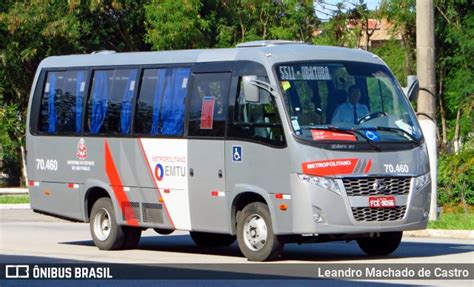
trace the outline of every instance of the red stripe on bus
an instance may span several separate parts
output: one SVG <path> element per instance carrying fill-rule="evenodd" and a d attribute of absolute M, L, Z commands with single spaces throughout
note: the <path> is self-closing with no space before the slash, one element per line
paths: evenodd
<path fill-rule="evenodd" d="M 364 170 L 364 173 L 368 173 L 370 171 L 371 165 L 371 160 L 368 160 L 367 164 Z"/>
<path fill-rule="evenodd" d="M 113 191 L 117 199 L 122 213 L 124 213 L 123 206 L 124 204 L 129 205 L 129 201 L 127 195 L 123 189 L 123 186 L 112 156 L 109 145 L 107 140 L 105 140 L 105 167 L 108 178 Z M 130 209 L 130 213 L 125 216 L 127 224 L 131 226 L 138 226 L 138 222 L 137 217 L 133 209 Z"/>
<path fill-rule="evenodd" d="M 167 208 L 166 204 L 158 186 L 154 177 L 154 171 L 152 170 L 150 170 L 150 165 L 146 154 L 141 140 L 140 137 L 138 140 L 140 149 L 147 165 L 147 170 L 149 170 L 152 181 L 154 184 L 158 192 L 158 196 L 159 202 L 162 202 L 164 207 L 164 209 L 170 220 L 170 222 L 173 228 L 175 228 L 175 226 L 171 216 Z"/>

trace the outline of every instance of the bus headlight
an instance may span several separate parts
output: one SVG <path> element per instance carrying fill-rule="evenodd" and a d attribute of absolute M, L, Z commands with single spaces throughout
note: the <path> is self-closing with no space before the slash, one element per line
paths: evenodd
<path fill-rule="evenodd" d="M 431 180 L 430 173 L 429 173 L 416 177 L 415 178 L 415 192 L 419 191 L 420 190 L 424 187 L 431 182 Z"/>
<path fill-rule="evenodd" d="M 316 176 L 309 175 L 303 174 L 298 174 L 299 179 L 301 180 L 309 183 L 329 190 L 341 195 L 341 190 L 340 192 L 339 186 L 336 181 L 336 179 L 332 178 Z"/>

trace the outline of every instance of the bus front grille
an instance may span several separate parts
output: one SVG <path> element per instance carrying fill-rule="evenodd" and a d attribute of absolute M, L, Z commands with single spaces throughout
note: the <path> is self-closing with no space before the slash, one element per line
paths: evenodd
<path fill-rule="evenodd" d="M 361 196 L 384 195 L 408 195 L 410 188 L 411 177 L 367 177 L 365 178 L 344 178 L 343 182 L 348 196 Z"/>
<path fill-rule="evenodd" d="M 397 206 L 393 208 L 381 208 L 359 207 L 352 207 L 352 212 L 354 217 L 356 221 L 370 222 L 391 221 L 401 220 L 404 216 L 406 212 L 406 206 Z"/>

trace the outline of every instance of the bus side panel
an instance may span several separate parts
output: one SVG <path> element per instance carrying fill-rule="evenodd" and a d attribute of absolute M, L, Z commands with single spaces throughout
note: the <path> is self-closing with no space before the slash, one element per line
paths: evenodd
<path fill-rule="evenodd" d="M 136 156 L 134 164 L 130 162 L 125 165 L 135 166 L 135 171 L 128 171 L 129 167 L 121 166 L 126 175 L 124 177 L 127 183 L 140 185 L 142 194 L 137 200 L 141 201 L 143 215 L 146 219 L 147 207 L 151 208 L 155 207 L 160 209 L 155 212 L 161 212 L 164 219 L 163 223 L 158 227 L 168 229 L 191 230 L 190 205 L 187 172 L 187 140 L 181 139 L 163 139 L 144 138 L 136 140 L 136 146 L 135 150 L 141 154 Z M 130 177 L 133 173 L 136 179 Z M 124 150 L 129 151 L 131 147 Z"/>
<path fill-rule="evenodd" d="M 32 209 L 46 212 L 57 215 L 80 220 L 85 220 L 83 209 L 81 204 L 84 180 L 95 168 L 88 159 L 80 160 L 76 157 L 78 138 L 70 137 L 29 136 L 28 143 L 28 156 L 27 160 L 28 164 L 29 187 L 31 204 Z"/>
<path fill-rule="evenodd" d="M 189 168 L 193 170 L 193 174 L 189 173 L 189 188 L 191 207 L 191 220 L 193 230 L 198 231 L 222 233 L 230 233 L 230 227 L 228 218 L 230 218 L 230 211 L 227 207 L 228 194 L 225 188 L 225 180 L 228 175 L 225 169 L 224 160 L 224 140 L 210 140 L 192 139 L 188 141 L 189 159 Z"/>
<path fill-rule="evenodd" d="M 225 160 L 227 176 L 226 179 L 226 189 L 232 194 L 232 198 L 238 197 L 240 193 L 247 192 L 260 194 L 265 200 L 270 210 L 273 229 L 276 234 L 286 234 L 291 233 L 292 229 L 291 222 L 292 209 L 297 207 L 292 204 L 292 199 L 290 184 L 290 174 L 289 153 L 288 148 L 275 148 L 261 144 L 242 141 L 226 141 L 226 149 Z M 236 160 L 233 153 L 236 146 L 240 148 L 241 160 Z M 279 205 L 286 205 L 286 210 L 283 206 L 281 210 Z M 247 187 L 247 190 L 243 190 L 242 187 Z"/>

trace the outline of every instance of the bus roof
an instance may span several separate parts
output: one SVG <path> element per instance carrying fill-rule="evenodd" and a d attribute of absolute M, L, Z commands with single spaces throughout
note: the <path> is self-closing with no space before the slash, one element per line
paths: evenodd
<path fill-rule="evenodd" d="M 108 66 L 111 65 L 135 65 L 158 64 L 193 63 L 202 62 L 231 61 L 245 60 L 257 62 L 271 66 L 276 63 L 296 61 L 325 60 L 370 62 L 368 63 L 384 64 L 380 58 L 369 52 L 359 49 L 325 46 L 317 46 L 298 42 L 284 41 L 278 40 L 276 41 L 256 41 L 239 44 L 236 48 L 203 49 L 195 50 L 180 50 L 149 52 L 138 52 L 116 53 L 112 51 L 107 51 L 89 54 L 58 56 L 52 56 L 47 58 L 42 61 L 39 68 L 60 67 Z"/>

